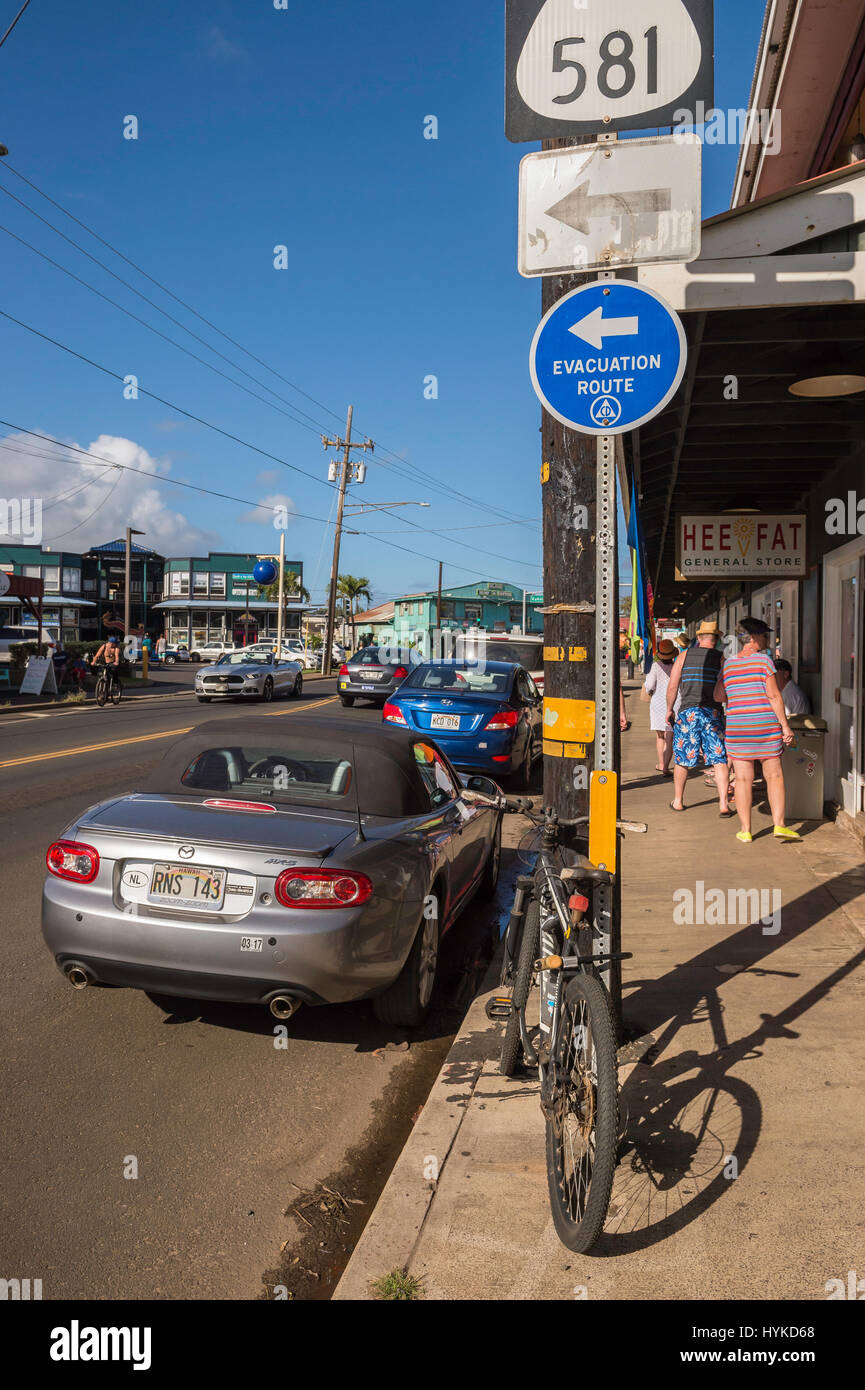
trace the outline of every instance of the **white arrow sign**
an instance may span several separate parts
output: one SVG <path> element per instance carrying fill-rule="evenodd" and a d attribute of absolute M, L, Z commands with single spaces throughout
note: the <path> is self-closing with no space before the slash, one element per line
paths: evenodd
<path fill-rule="evenodd" d="M 520 164 L 520 226 L 519 271 L 525 276 L 550 275 L 647 264 L 689 262 L 700 254 L 701 170 L 702 145 L 698 135 L 691 134 L 623 140 L 565 150 L 546 151 L 526 156 Z"/>
<path fill-rule="evenodd" d="M 601 350 L 605 339 L 614 337 L 635 336 L 639 331 L 639 319 L 635 317 L 616 319 L 603 319 L 603 308 L 597 307 L 567 331 L 589 344 L 597 350 Z"/>

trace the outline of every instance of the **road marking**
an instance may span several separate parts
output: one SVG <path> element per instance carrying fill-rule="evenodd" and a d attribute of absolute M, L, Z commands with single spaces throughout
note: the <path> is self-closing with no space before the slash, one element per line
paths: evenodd
<path fill-rule="evenodd" d="M 25 757 L 0 761 L 0 769 L 26 765 L 34 762 L 79 755 L 111 748 L 182 735 L 199 726 L 194 725 L 146 735 L 142 735 L 59 751 L 36 754 Z M 314 702 L 309 705 L 296 705 L 284 710 L 268 711 L 265 717 L 303 712 L 336 702 L 337 697 L 333 696 Z"/>

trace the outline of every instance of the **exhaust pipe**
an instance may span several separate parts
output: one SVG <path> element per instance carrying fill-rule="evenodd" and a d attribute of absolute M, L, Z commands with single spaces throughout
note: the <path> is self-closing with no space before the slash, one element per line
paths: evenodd
<path fill-rule="evenodd" d="M 288 1021 L 301 1007 L 302 1000 L 287 994 L 278 994 L 271 997 L 268 1002 L 271 1014 L 276 1018 L 282 1021 Z"/>
<path fill-rule="evenodd" d="M 77 990 L 82 990 L 87 987 L 92 983 L 93 979 L 92 973 L 84 967 L 75 963 L 70 963 L 65 969 L 65 975 L 70 984 Z"/>

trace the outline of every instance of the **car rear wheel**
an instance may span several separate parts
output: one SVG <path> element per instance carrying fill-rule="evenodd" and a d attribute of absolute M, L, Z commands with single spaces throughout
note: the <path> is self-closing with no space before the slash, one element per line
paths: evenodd
<path fill-rule="evenodd" d="M 340 702 L 343 707 L 352 707 L 354 704 L 354 697 L 350 696 L 340 695 Z"/>
<path fill-rule="evenodd" d="M 380 1021 L 391 1026 L 416 1027 L 422 1023 L 430 1008 L 438 968 L 439 930 L 438 899 L 435 899 L 436 909 L 435 917 L 423 917 L 407 960 L 399 976 L 387 991 L 373 1000 L 373 1011 Z"/>
<path fill-rule="evenodd" d="M 262 692 L 262 700 L 265 702 L 271 702 L 273 699 L 274 688 L 272 678 L 268 676 L 265 681 Z"/>

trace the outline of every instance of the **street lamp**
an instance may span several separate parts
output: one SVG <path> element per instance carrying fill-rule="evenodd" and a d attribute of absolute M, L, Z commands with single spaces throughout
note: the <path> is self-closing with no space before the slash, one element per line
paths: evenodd
<path fill-rule="evenodd" d="M 142 535 L 146 532 L 127 526 L 126 530 L 125 551 L 125 575 L 124 598 L 124 636 L 128 640 L 130 632 L 131 548 L 131 536 L 136 535 Z"/>

